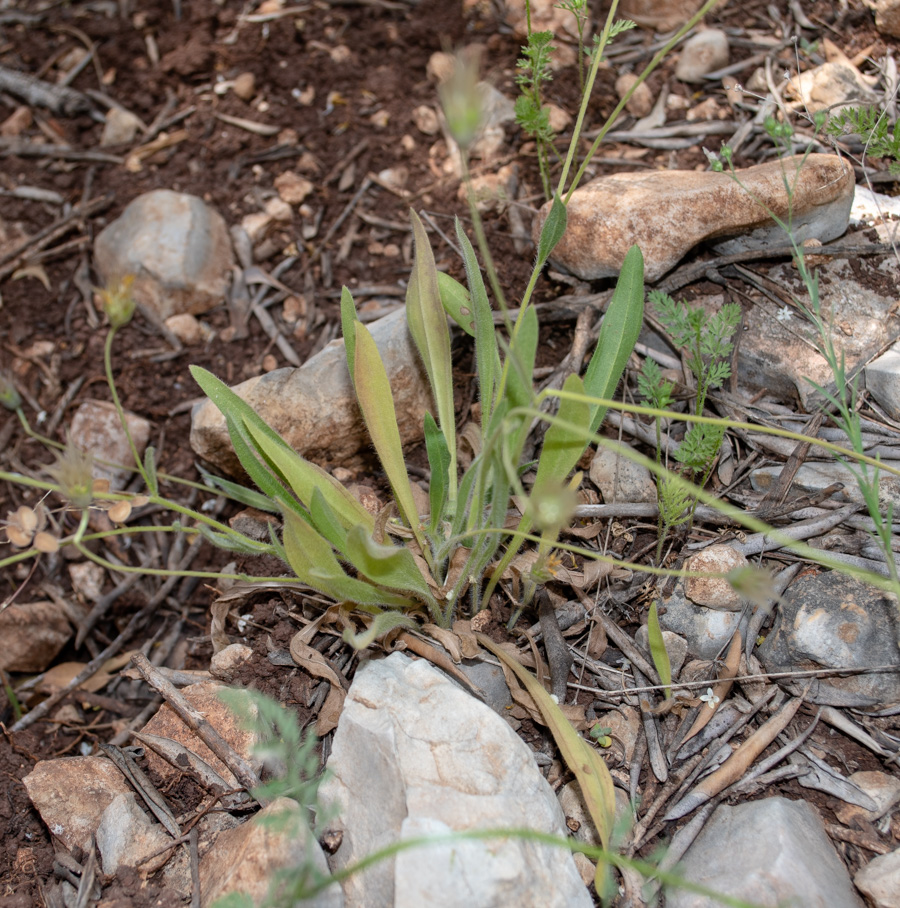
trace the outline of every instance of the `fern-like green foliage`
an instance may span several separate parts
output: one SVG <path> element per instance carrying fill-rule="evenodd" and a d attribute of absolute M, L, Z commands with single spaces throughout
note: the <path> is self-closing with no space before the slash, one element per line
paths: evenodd
<path fill-rule="evenodd" d="M 875 107 L 858 107 L 844 109 L 829 119 L 825 127 L 826 134 L 839 138 L 851 135 L 859 136 L 866 146 L 868 156 L 893 159 L 889 170 L 895 174 L 900 172 L 900 121 L 891 124 L 885 111 Z"/>
<path fill-rule="evenodd" d="M 701 416 L 710 389 L 719 388 L 731 374 L 730 356 L 733 350 L 732 337 L 740 320 L 741 312 L 738 304 L 726 304 L 712 316 L 699 306 L 691 307 L 656 289 L 647 295 L 658 319 L 669 335 L 674 345 L 681 350 L 697 385 L 694 413 Z M 690 427 L 675 454 L 686 479 L 700 478 L 700 486 L 705 484 L 720 449 L 724 433 L 721 427 L 695 423 Z M 695 505 L 682 484 L 674 480 L 661 480 L 658 484 L 658 500 L 660 509 L 657 560 L 661 557 L 665 537 L 671 529 L 689 520 Z M 638 388 L 643 398 L 654 408 L 665 409 L 672 403 L 673 384 L 663 379 L 658 365 L 648 357 L 638 378 Z M 661 463 L 661 426 L 656 418 L 657 463 Z"/>
<path fill-rule="evenodd" d="M 553 79 L 550 67 L 550 55 L 556 48 L 552 45 L 553 33 L 549 31 L 529 33 L 527 44 L 521 47 L 523 55 L 517 62 L 518 68 L 516 82 L 520 89 L 520 94 L 515 103 L 516 122 L 537 142 L 539 162 L 545 196 L 550 197 L 549 172 L 547 162 L 547 151 L 552 145 L 554 134 L 549 121 L 549 113 L 542 102 L 542 86 Z"/>

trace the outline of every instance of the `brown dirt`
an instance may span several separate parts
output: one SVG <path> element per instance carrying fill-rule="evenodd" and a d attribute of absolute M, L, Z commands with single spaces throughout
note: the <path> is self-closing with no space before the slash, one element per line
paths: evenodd
<path fill-rule="evenodd" d="M 77 283 L 91 238 L 140 194 L 159 187 L 188 192 L 208 200 L 232 224 L 261 209 L 280 173 L 300 169 L 316 185 L 304 217 L 298 213 L 272 237 L 270 268 L 290 252 L 298 259 L 279 279 L 305 297 L 307 315 L 295 325 L 286 321 L 279 305 L 269 310 L 303 361 L 337 334 L 339 289 L 346 284 L 362 306 L 378 307 L 383 291 L 358 291 L 372 285 L 405 286 L 409 271 L 408 208 L 424 211 L 447 233 L 456 214 L 469 223 L 456 182 L 442 174 L 438 139 L 418 132 L 410 114 L 420 103 L 436 107 L 435 88 L 425 73 L 432 52 L 469 42 L 483 45 L 483 76 L 512 97 L 518 42 L 491 16 L 463 18 L 459 3 L 425 0 L 418 4 L 368 2 L 303 5 L 304 12 L 262 23 L 239 22 L 245 4 L 236 0 L 183 0 L 183 20 L 176 21 L 172 0 L 145 0 L 120 19 L 116 4 L 54 4 L 36 23 L 8 24 L 0 11 L 0 65 L 52 79 L 66 54 L 93 42 L 97 56 L 74 80 L 73 88 L 102 90 L 150 124 L 169 103 L 169 116 L 188 112 L 166 131 L 186 130 L 185 138 L 130 172 L 120 163 L 16 155 L 0 143 L 0 191 L 29 186 L 58 192 L 69 206 L 110 193 L 110 206 L 66 236 L 83 244 L 44 263 L 47 285 L 31 274 L 0 284 L 0 367 L 10 371 L 26 399 L 26 412 L 37 429 L 44 413 L 55 420 L 59 439 L 73 410 L 86 398 L 109 399 L 101 362 L 105 332 Z M 254 319 L 247 339 L 228 343 L 219 338 L 174 355 L 156 328 L 139 316 L 119 334 L 115 358 L 116 381 L 124 406 L 152 421 L 160 471 L 195 479 L 194 455 L 188 444 L 190 402 L 199 396 L 187 366 L 199 364 L 233 383 L 286 363 Z M 54 843 L 20 783 L 36 762 L 106 740 L 147 702 L 132 690 L 117 709 L 73 699 L 81 719 L 42 722 L 24 733 L 0 735 L 0 772 L 8 784 L 0 806 L 0 908 L 45 904 L 44 891 L 53 884 Z M 271 664 L 269 652 L 286 649 L 295 630 L 290 596 L 266 593 L 249 600 L 254 657 L 236 680 L 280 698 L 307 723 L 316 682 L 300 670 Z M 186 667 L 208 667 L 210 589 L 197 584 L 182 588 L 181 611 L 167 603 L 133 646 L 182 619 Z M 102 125 L 88 114 L 64 118 L 37 109 L 27 137 L 63 143 L 73 152 L 98 150 Z M 516 300 L 528 279 L 532 251 L 517 255 L 507 217 L 490 214 L 486 224 L 505 294 Z M 24 435 L 12 414 L 0 409 L 0 466 L 34 472 L 50 459 L 44 448 Z M 26 237 L 52 224 L 60 207 L 0 194 L 0 228 Z M 87 660 L 117 635 L 147 595 L 124 596 L 99 624 L 86 651 L 67 647 L 58 659 Z M 107 905 L 174 905 L 165 891 L 125 873 L 106 887 Z M 860 3 L 855 3 L 839 37 L 848 56 L 867 48 L 874 58 L 886 45 Z M 518 162 L 525 203 L 539 204 L 540 186 L 532 143 L 516 132 L 508 142 L 508 158 Z M 767 0 L 729 5 L 710 21 L 737 30 L 772 28 Z M 324 243 L 367 175 L 403 165 L 409 180 L 399 193 L 373 185 L 359 200 L 354 214 Z M 18 601 L 41 598 L 46 584 L 71 595 L 62 559 L 45 559 Z M 639 160 L 650 167 L 705 167 L 700 144 L 676 152 L 648 150 Z M 554 365 L 569 350 L 571 325 L 546 330 L 539 365 Z M 546 99 L 573 112 L 577 90 L 572 69 L 555 74 Z M 256 94 L 249 102 L 212 87 L 248 71 L 255 76 Z M 590 109 L 597 124 L 613 107 L 612 75 L 603 73 Z M 258 136 L 217 119 L 216 113 L 276 125 L 281 136 Z M 868 753 L 839 737 L 844 768 L 878 768 Z M 461 277 L 457 254 L 432 230 L 437 261 Z M 0 484 L 0 515 L 30 500 L 19 488 Z M 175 814 L 195 806 L 196 791 L 184 785 L 169 792 Z M 28 565 L 0 577 L 0 601 L 28 579 Z M 537 301 L 552 300 L 572 288 L 547 277 L 538 285 Z M 830 809 L 835 801 L 788 783 L 783 791 Z M 230 326 L 229 315 L 222 306 L 202 318 L 219 335 Z M 210 549 L 193 566 L 215 571 L 231 557 Z M 812 21 L 830 21 L 833 4 L 821 1 L 804 6 Z M 595 175 L 620 169 L 612 161 L 628 147 L 609 149 Z M 12 115 L 18 105 L 0 92 L 0 124 Z M 655 93 L 672 72 L 669 63 L 649 83 Z M 4 727 L 14 721 L 12 707 L 0 693 Z M 858 865 L 865 853 L 844 845 L 850 866 Z M 304 242 L 302 228 L 318 220 L 318 233 Z M 294 148 L 286 157 L 266 155 L 284 144 Z M 538 740 L 544 733 L 526 722 L 522 731 Z M 70 400 L 63 397 L 76 380 L 83 383 Z M 131 148 L 102 149 L 125 158 Z M 693 102 L 690 88 L 669 83 Z M 637 549 L 652 539 L 644 533 L 634 542 Z M 37 4 L 20 3 L 21 10 L 35 14 Z M 341 250 L 350 229 L 358 238 Z M 735 60 L 749 54 L 738 45 Z"/>

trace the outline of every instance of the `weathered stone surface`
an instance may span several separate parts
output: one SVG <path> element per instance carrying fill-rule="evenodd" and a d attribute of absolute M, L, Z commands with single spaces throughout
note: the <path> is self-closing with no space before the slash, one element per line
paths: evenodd
<path fill-rule="evenodd" d="M 836 483 L 842 483 L 845 487 L 833 496 L 837 499 L 865 503 L 854 474 L 846 465 L 836 462 L 804 463 L 794 476 L 793 489 L 797 492 L 813 494 L 829 487 Z M 900 507 L 900 478 L 887 472 L 881 472 L 879 479 L 879 490 L 882 500 Z M 781 465 L 758 468 L 751 475 L 751 484 L 755 491 L 767 492 L 777 479 L 781 469 Z M 895 469 L 900 468 L 900 461 L 883 459 L 884 464 Z"/>
<path fill-rule="evenodd" d="M 234 390 L 297 451 L 307 458 L 325 464 L 340 464 L 371 444 L 354 394 L 348 371 L 343 340 L 333 342 L 298 369 L 280 369 L 240 384 Z M 408 330 L 405 310 L 401 309 L 368 326 L 384 362 L 392 388 L 401 439 L 407 443 L 422 439 L 424 412 L 432 406 L 427 380 Z M 192 417 L 191 444 L 198 455 L 229 473 L 238 474 L 242 471 L 230 443 L 224 417 L 209 400 L 195 407 Z"/>
<path fill-rule="evenodd" d="M 245 729 L 237 716 L 223 701 L 219 695 L 227 687 L 214 681 L 202 681 L 184 688 L 182 692 L 186 699 L 205 716 L 210 725 L 219 733 L 240 756 L 258 766 L 258 762 L 252 758 L 252 748 L 255 742 L 255 735 Z M 239 788 L 240 784 L 224 764 L 175 713 L 165 702 L 143 728 L 143 732 L 168 738 L 178 742 L 201 758 L 233 788 Z M 178 774 L 178 770 L 148 749 L 147 756 L 147 765 L 167 780 Z M 245 706 L 255 713 L 249 699 Z"/>
<path fill-rule="evenodd" d="M 48 666 L 72 635 L 72 629 L 63 606 L 48 600 L 29 603 L 13 603 L 0 613 L 0 670 L 19 672 L 41 672 Z"/>
<path fill-rule="evenodd" d="M 892 810 L 900 801 L 900 778 L 880 771 L 859 771 L 850 775 L 847 781 L 856 786 L 872 799 L 877 806 L 876 810 L 868 810 L 855 804 L 843 803 L 836 807 L 835 812 L 840 822 L 852 828 L 856 825 L 856 819 L 874 822 Z"/>
<path fill-rule="evenodd" d="M 862 908 L 862 902 L 855 893 L 848 873 L 830 841 L 817 813 L 808 803 L 774 797 L 733 806 L 719 806 L 678 867 L 685 880 L 757 905 L 795 904 L 810 908 Z M 669 889 L 666 898 L 667 908 L 712 908 L 721 904 L 716 900 L 682 890 Z"/>
<path fill-rule="evenodd" d="M 719 29 L 710 28 L 696 33 L 683 45 L 675 71 L 676 78 L 683 82 L 694 83 L 702 82 L 705 76 L 709 73 L 727 66 L 729 59 L 729 44 L 727 34 Z"/>
<path fill-rule="evenodd" d="M 332 869 L 343 867 L 382 846 L 415 835 L 515 825 L 565 835 L 563 817 L 555 797 L 537 768 L 530 750 L 498 715 L 462 690 L 425 661 L 414 661 L 396 652 L 385 659 L 369 661 L 359 668 L 344 706 L 327 769 L 332 773 L 319 792 L 324 803 L 336 805 L 344 841 L 331 860 Z M 405 851 L 345 881 L 344 890 L 347 906 L 394 906 L 400 908 L 475 906 L 498 908 L 502 906 L 588 906 L 592 903 L 569 853 L 525 840 L 508 838 L 498 842 L 458 841 Z"/>
<path fill-rule="evenodd" d="M 225 681 L 230 681 L 237 669 L 253 655 L 251 647 L 238 643 L 234 643 L 214 654 L 211 659 L 210 672 L 215 678 Z"/>
<path fill-rule="evenodd" d="M 683 25 L 702 5 L 702 0 L 623 0 L 617 10 L 617 18 L 634 20 L 639 26 L 661 32 L 673 31 Z"/>
<path fill-rule="evenodd" d="M 133 790 L 112 762 L 104 757 L 71 757 L 41 761 L 22 779 L 29 796 L 51 833 L 68 848 L 87 849 L 104 812 L 117 796 L 130 794 Z"/>
<path fill-rule="evenodd" d="M 195 314 L 207 311 L 222 302 L 234 259 L 228 231 L 222 216 L 197 197 L 162 189 L 146 193 L 133 200 L 118 219 L 106 227 L 97 237 L 94 246 L 95 264 L 104 282 L 111 283 L 129 274 L 136 275 L 132 290 L 135 298 L 155 312 L 162 319 L 183 312 Z"/>
<path fill-rule="evenodd" d="M 103 874 L 114 875 L 121 866 L 137 867 L 144 859 L 157 852 L 173 840 L 159 823 L 153 823 L 138 804 L 133 793 L 117 795 L 102 813 L 96 834 L 96 842 L 101 858 Z M 144 871 L 153 872 L 165 864 L 171 855 L 167 851 L 141 865 Z"/>
<path fill-rule="evenodd" d="M 788 589 L 779 605 L 773 627 L 757 653 L 767 672 L 778 672 L 825 668 L 872 668 L 885 665 L 899 666 L 897 606 L 884 594 L 838 572 L 828 572 L 801 578 Z M 843 706 L 879 706 L 883 708 L 900 701 L 900 672 L 876 673 L 814 679 L 807 697 L 813 702 Z M 804 689 L 808 682 L 805 678 L 802 683 L 796 682 L 797 690 Z"/>
<path fill-rule="evenodd" d="M 271 803 L 253 819 L 234 828 L 221 832 L 213 846 L 200 861 L 200 885 L 203 908 L 230 893 L 242 893 L 250 897 L 255 905 L 260 905 L 266 897 L 275 873 L 310 862 L 322 873 L 328 873 L 328 866 L 321 848 L 308 828 L 305 812 L 293 799 L 281 797 Z M 344 901 L 340 886 L 335 883 L 316 898 L 290 902 L 300 908 L 342 908 Z M 271 822 L 278 817 L 276 826 Z M 287 819 L 287 826 L 280 826 Z"/>
<path fill-rule="evenodd" d="M 653 107 L 653 95 L 644 81 L 636 88 L 626 104 L 626 111 L 637 117 L 646 117 L 651 111 Z M 638 76 L 633 73 L 625 73 L 617 78 L 615 85 L 616 93 L 621 100 L 627 93 L 638 80 Z"/>
<path fill-rule="evenodd" d="M 672 631 L 686 638 L 688 653 L 695 658 L 707 660 L 716 658 L 731 638 L 740 620 L 740 612 L 708 607 L 698 605 L 686 598 L 683 581 L 679 580 L 670 596 L 659 601 L 659 620 L 662 629 Z"/>
<path fill-rule="evenodd" d="M 113 491 L 125 487 L 132 474 L 127 470 L 114 468 L 98 462 L 102 459 L 125 467 L 134 465 L 134 459 L 125 433 L 113 404 L 105 401 L 87 400 L 78 407 L 72 419 L 67 439 L 80 450 L 92 454 L 94 458 L 93 468 L 95 478 L 107 478 Z M 142 455 L 149 440 L 151 425 L 146 419 L 126 411 L 125 417 L 138 453 Z"/>
<path fill-rule="evenodd" d="M 900 344 L 897 344 L 865 367 L 866 389 L 893 420 L 900 420 Z"/>
<path fill-rule="evenodd" d="M 657 498 L 656 485 L 651 472 L 648 468 L 629 459 L 614 448 L 600 447 L 592 460 L 589 474 L 591 480 L 600 491 L 605 503 L 618 502 L 655 502 Z"/>
<path fill-rule="evenodd" d="M 798 396 L 808 412 L 817 409 L 813 399 L 817 393 L 810 382 L 825 386 L 834 380 L 826 361 L 817 351 L 818 333 L 798 308 L 761 302 L 743 309 L 743 330 L 738 352 L 738 385 L 746 391 L 765 390 L 776 398 Z M 838 355 L 844 355 L 848 372 L 873 350 L 884 347 L 896 332 L 896 323 L 890 314 L 897 295 L 878 291 L 860 282 L 854 272 L 855 265 L 845 259 L 831 259 L 818 265 L 820 308 L 825 323 L 833 325 L 832 335 Z M 768 270 L 768 277 L 802 303 L 809 305 L 809 293 L 792 264 L 779 264 Z M 887 257 L 885 261 L 874 265 L 887 282 L 892 281 L 897 264 Z M 711 313 L 719 310 L 723 300 L 720 293 L 692 302 L 701 304 Z"/>
<path fill-rule="evenodd" d="M 826 110 L 833 115 L 839 113 L 841 109 L 850 106 L 871 105 L 877 103 L 878 95 L 869 88 L 858 69 L 847 60 L 827 62 L 794 77 L 789 83 L 789 93 L 798 99 L 797 106 L 802 109 L 811 112 Z"/>
<path fill-rule="evenodd" d="M 900 908 L 900 848 L 887 854 L 877 856 L 861 869 L 854 877 L 854 884 L 872 901 L 876 908 Z"/>
<path fill-rule="evenodd" d="M 685 579 L 685 596 L 696 604 L 712 608 L 733 611 L 741 610 L 742 605 L 741 598 L 728 581 L 721 577 L 693 577 Z M 717 544 L 708 547 L 689 557 L 684 564 L 684 570 L 701 573 L 727 573 L 732 570 L 744 567 L 748 564 L 746 557 L 729 545 Z"/>
<path fill-rule="evenodd" d="M 575 191 L 568 206 L 568 227 L 550 261 L 585 280 L 617 276 L 628 248 L 638 243 L 645 259 L 645 279 L 655 281 L 675 266 L 688 251 L 702 241 L 763 230 L 752 238 L 757 249 L 785 239 L 768 212 L 785 219 L 789 204 L 784 184 L 784 167 L 790 175 L 798 159 L 786 159 L 739 170 L 740 186 L 726 173 L 683 171 L 614 174 L 593 181 Z M 811 237 L 826 242 L 845 233 L 853 197 L 854 173 L 838 156 L 810 154 L 793 184 L 793 234 L 799 243 Z M 536 243 L 550 207 L 547 202 L 533 222 L 532 233 Z"/>
<path fill-rule="evenodd" d="M 673 679 L 677 677 L 687 658 L 688 653 L 687 642 L 685 638 L 678 634 L 668 630 L 662 630 L 662 636 L 669 659 Z M 641 625 L 635 635 L 635 642 L 643 651 L 648 658 L 652 658 L 649 643 L 649 633 L 647 625 Z"/>
<path fill-rule="evenodd" d="M 107 112 L 100 142 L 100 146 L 112 146 L 131 143 L 141 127 L 141 122 L 139 118 L 129 111 L 113 107 Z"/>

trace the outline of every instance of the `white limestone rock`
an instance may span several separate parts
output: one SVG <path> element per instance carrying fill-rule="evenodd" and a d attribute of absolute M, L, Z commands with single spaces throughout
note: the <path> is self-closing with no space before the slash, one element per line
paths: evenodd
<path fill-rule="evenodd" d="M 564 818 L 553 793 L 536 766 L 530 750 L 501 718 L 427 663 L 395 652 L 385 659 L 369 661 L 359 668 L 344 706 L 328 766 L 331 775 L 319 791 L 324 803 L 336 807 L 339 819 L 334 825 L 343 831 L 342 845 L 330 861 L 333 871 L 399 839 L 426 834 L 501 827 L 526 827 L 565 836 Z M 586 908 L 593 903 L 568 852 L 521 839 L 507 838 L 499 841 L 461 840 L 407 850 L 348 879 L 343 886 L 348 908 L 376 905 L 398 908 L 470 908 L 504 908 L 513 904 L 522 908 Z"/>

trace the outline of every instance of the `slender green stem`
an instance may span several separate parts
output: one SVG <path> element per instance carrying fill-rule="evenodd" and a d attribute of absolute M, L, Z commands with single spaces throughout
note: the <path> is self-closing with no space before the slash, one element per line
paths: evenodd
<path fill-rule="evenodd" d="M 140 455 L 135 444 L 124 410 L 121 403 L 113 376 L 111 359 L 112 347 L 116 332 L 116 328 L 111 326 L 108 331 L 104 348 L 104 362 L 105 372 L 113 403 L 115 407 L 124 432 L 126 436 L 136 467 L 149 488 L 150 483 Z"/>

